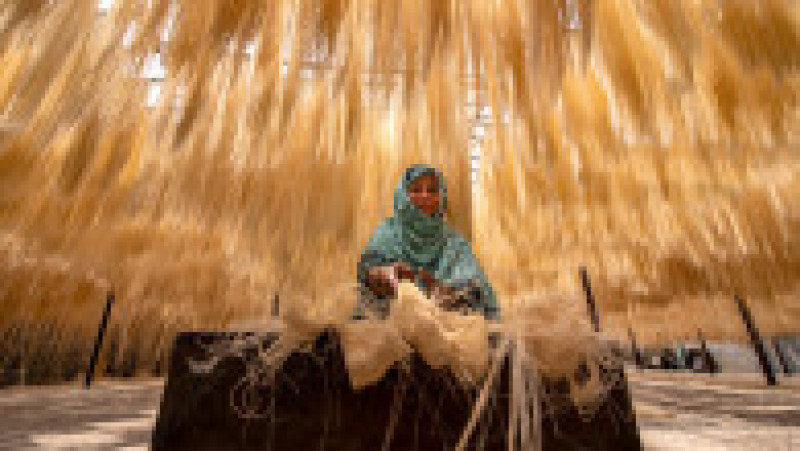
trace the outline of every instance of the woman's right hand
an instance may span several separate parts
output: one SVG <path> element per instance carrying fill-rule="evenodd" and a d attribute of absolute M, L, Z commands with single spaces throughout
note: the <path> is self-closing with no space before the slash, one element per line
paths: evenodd
<path fill-rule="evenodd" d="M 396 292 L 398 282 L 395 268 L 390 265 L 385 266 L 377 266 L 368 270 L 368 286 L 373 293 L 378 296 L 394 296 Z"/>
<path fill-rule="evenodd" d="M 391 266 L 394 270 L 394 275 L 398 281 L 409 281 L 413 282 L 415 277 L 416 273 L 413 268 L 409 265 L 405 263 L 399 262 L 395 262 Z"/>
<path fill-rule="evenodd" d="M 369 287 L 374 294 L 381 296 L 395 296 L 400 281 L 406 280 L 413 281 L 414 275 L 413 269 L 407 264 L 398 262 L 389 265 L 372 267 L 368 272 L 368 279 Z"/>

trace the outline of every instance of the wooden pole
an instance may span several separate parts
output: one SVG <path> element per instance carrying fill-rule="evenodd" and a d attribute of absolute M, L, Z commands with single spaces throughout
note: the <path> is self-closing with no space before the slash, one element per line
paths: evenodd
<path fill-rule="evenodd" d="M 582 266 L 579 270 L 581 281 L 586 295 L 590 318 L 595 332 L 600 332 L 599 319 L 596 306 L 595 299 L 592 292 L 589 277 L 586 268 Z"/>
<path fill-rule="evenodd" d="M 96 338 L 92 354 L 90 358 L 89 367 L 85 376 L 85 388 L 89 389 L 93 378 L 96 364 L 98 360 L 106 328 L 107 328 L 108 319 L 113 302 L 115 297 L 113 293 L 108 293 L 107 300 L 100 324 L 97 337 Z"/>
<path fill-rule="evenodd" d="M 734 298 L 747 329 L 749 337 L 753 346 L 757 356 L 768 385 L 772 386 L 777 384 L 775 372 L 768 358 L 765 346 L 757 328 L 754 323 L 751 312 L 743 299 L 737 295 Z"/>

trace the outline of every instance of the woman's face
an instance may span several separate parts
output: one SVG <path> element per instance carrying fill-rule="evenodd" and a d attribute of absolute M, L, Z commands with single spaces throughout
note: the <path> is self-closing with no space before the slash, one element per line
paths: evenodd
<path fill-rule="evenodd" d="M 414 205 L 423 212 L 428 215 L 433 215 L 438 209 L 440 200 L 439 195 L 439 188 L 437 180 L 433 175 L 424 175 L 413 180 L 409 186 L 409 198 Z"/>

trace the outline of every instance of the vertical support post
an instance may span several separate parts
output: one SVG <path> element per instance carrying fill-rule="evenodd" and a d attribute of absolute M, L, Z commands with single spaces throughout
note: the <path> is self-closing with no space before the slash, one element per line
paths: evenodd
<path fill-rule="evenodd" d="M 773 338 L 772 342 L 775 353 L 783 369 L 784 374 L 789 375 L 791 374 L 790 365 L 788 359 L 786 355 L 781 347 L 778 339 Z"/>
<path fill-rule="evenodd" d="M 599 319 L 596 306 L 595 299 L 592 292 L 588 273 L 585 267 L 581 266 L 579 270 L 581 281 L 586 295 L 589 312 L 595 333 L 600 331 Z"/>
<path fill-rule="evenodd" d="M 684 344 L 680 341 L 676 346 L 676 366 L 675 364 L 677 370 L 681 370 L 686 368 L 686 354 Z"/>
<path fill-rule="evenodd" d="M 628 334 L 631 341 L 631 345 L 633 354 L 637 367 L 640 368 L 644 366 L 644 360 L 641 354 L 637 345 L 635 336 L 632 328 L 628 328 Z"/>
<path fill-rule="evenodd" d="M 750 340 L 754 348 L 768 385 L 772 386 L 777 384 L 775 372 L 768 358 L 765 346 L 756 326 L 755 325 L 750 311 L 744 300 L 736 294 L 734 298 L 747 329 Z"/>
<path fill-rule="evenodd" d="M 717 373 L 719 369 L 717 364 L 707 346 L 706 341 L 701 332 L 698 328 L 698 340 L 700 341 L 702 357 L 704 365 L 708 368 L 708 371 L 712 374 Z"/>
<path fill-rule="evenodd" d="M 113 293 L 108 293 L 105 307 L 100 324 L 97 336 L 94 345 L 92 354 L 90 358 L 89 366 L 85 376 L 85 388 L 89 389 L 94 375 L 96 364 L 98 360 L 109 317 L 112 304 L 113 304 L 115 296 Z"/>

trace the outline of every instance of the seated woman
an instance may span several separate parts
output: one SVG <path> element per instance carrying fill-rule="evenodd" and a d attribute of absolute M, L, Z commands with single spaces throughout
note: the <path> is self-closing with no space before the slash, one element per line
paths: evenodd
<path fill-rule="evenodd" d="M 446 205 L 446 188 L 442 175 L 431 166 L 415 165 L 407 169 L 394 195 L 394 215 L 386 220 L 375 230 L 362 254 L 357 267 L 357 276 L 362 295 L 361 309 L 365 307 L 383 316 L 388 312 L 390 299 L 395 296 L 398 282 L 404 280 L 413 282 L 429 297 L 435 299 L 444 309 L 465 308 L 483 313 L 487 318 L 497 318 L 498 310 L 493 291 L 467 240 L 446 224 L 443 217 Z"/>

